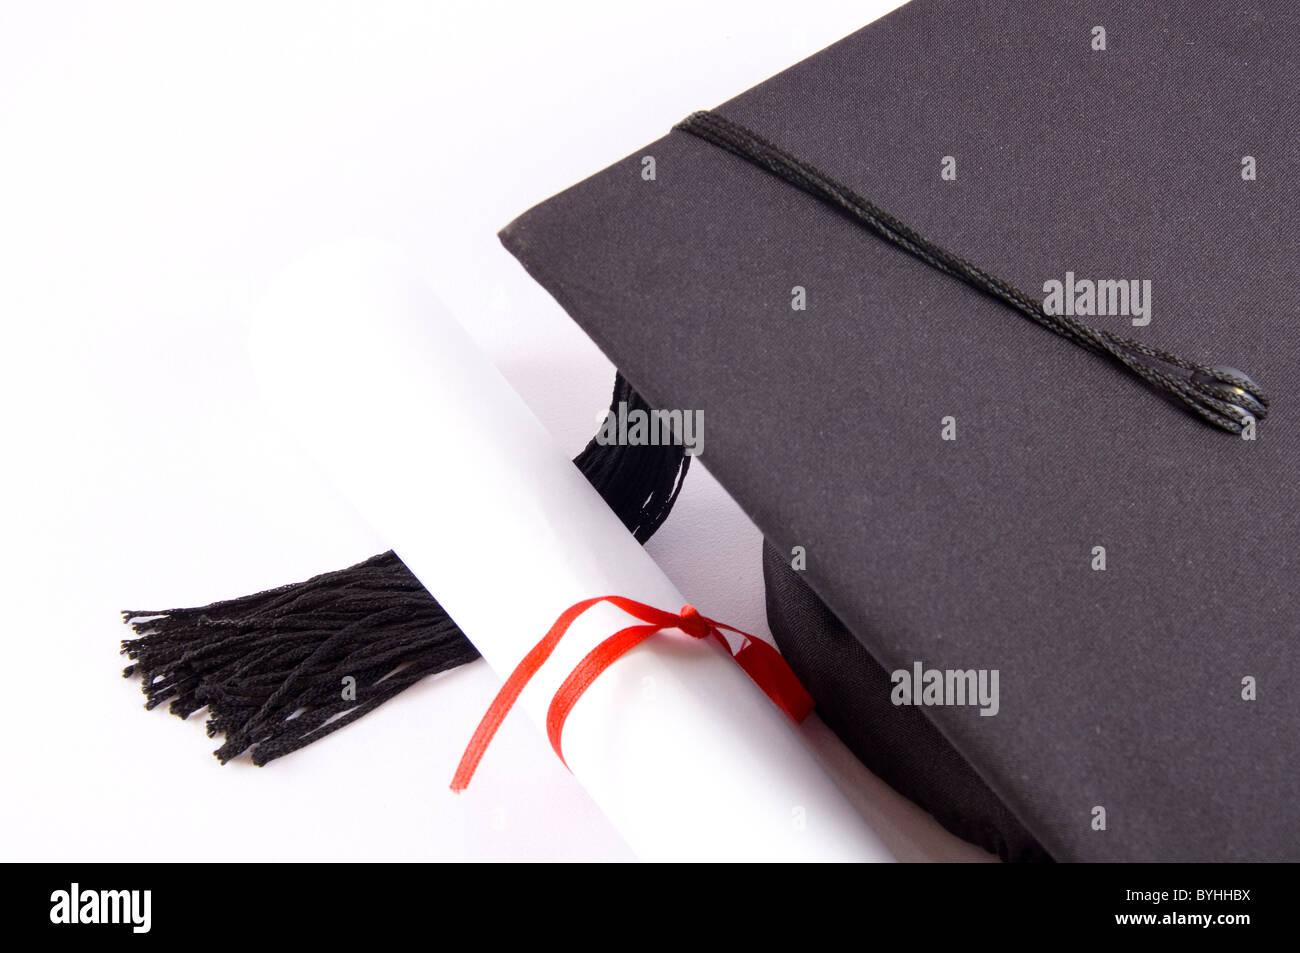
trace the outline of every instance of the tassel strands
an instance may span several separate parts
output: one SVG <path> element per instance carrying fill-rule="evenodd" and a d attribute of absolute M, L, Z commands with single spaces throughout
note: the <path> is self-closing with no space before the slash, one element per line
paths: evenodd
<path fill-rule="evenodd" d="M 142 676 L 147 709 L 170 701 L 169 711 L 183 719 L 207 706 L 209 737 L 226 736 L 215 754 L 222 764 L 250 749 L 253 763 L 262 765 L 302 747 L 354 721 L 423 678 L 473 661 L 479 653 L 392 551 L 387 552 L 344 570 L 323 574 L 297 584 L 201 608 L 123 612 L 124 618 L 140 636 L 122 642 L 122 651 L 135 661 L 123 674 Z"/>

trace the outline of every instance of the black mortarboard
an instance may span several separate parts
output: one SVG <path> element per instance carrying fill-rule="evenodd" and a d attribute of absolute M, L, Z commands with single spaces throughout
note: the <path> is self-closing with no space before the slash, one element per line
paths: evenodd
<path fill-rule="evenodd" d="M 1296 809 L 1298 630 L 1300 395 L 1296 332 L 1300 12 L 1290 3 L 1134 5 L 918 0 L 677 130 L 523 215 L 501 233 L 505 245 L 593 338 L 652 406 L 703 409 L 710 439 L 702 460 L 764 532 L 771 627 L 826 720 L 867 764 L 959 833 L 1009 857 L 1067 860 L 1300 858 L 1300 809 Z M 915 670 L 918 690 L 932 671 L 998 673 L 997 714 L 972 704 L 895 704 L 894 691 Z"/>

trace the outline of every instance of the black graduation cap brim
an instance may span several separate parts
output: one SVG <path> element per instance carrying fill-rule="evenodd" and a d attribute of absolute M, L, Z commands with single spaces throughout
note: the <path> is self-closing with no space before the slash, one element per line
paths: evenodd
<path fill-rule="evenodd" d="M 1070 272 L 1080 277 L 1150 281 L 1150 323 L 1140 327 L 1127 315 L 1093 316 L 1091 323 L 1210 364 L 1237 366 L 1269 390 L 1274 409 L 1252 442 L 1206 425 L 1119 367 L 1033 324 L 991 297 L 909 255 L 790 183 L 699 137 L 678 129 L 519 217 L 501 239 L 654 406 L 702 409 L 708 428 L 703 463 L 745 509 L 777 552 L 806 549 L 805 583 L 883 668 L 998 669 L 1001 710 L 987 718 L 975 706 L 925 707 L 924 716 L 1053 859 L 1271 859 L 1300 856 L 1300 808 L 1295 804 L 1300 542 L 1297 243 L 1300 12 L 1281 0 L 1235 9 L 1207 2 L 1141 11 L 1106 3 L 1084 14 L 1063 1 L 959 5 L 918 0 L 717 108 L 989 272 L 1033 293 Z M 1093 49 L 1093 25 L 1105 26 L 1106 49 Z M 805 289 L 806 310 L 791 309 L 794 287 Z M 956 440 L 942 440 L 943 419 L 955 419 Z M 1105 547 L 1106 569 L 1095 570 L 1094 547 Z"/>

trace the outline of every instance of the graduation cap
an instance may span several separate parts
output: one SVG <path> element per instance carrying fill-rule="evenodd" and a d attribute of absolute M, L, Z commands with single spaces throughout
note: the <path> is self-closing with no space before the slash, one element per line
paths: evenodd
<path fill-rule="evenodd" d="M 1290 794 L 1296 755 L 1297 433 L 1287 420 L 1297 386 L 1292 306 L 1297 202 L 1295 12 L 1282 2 L 1256 4 L 1248 16 L 1208 4 L 1143 12 L 1119 6 L 1082 15 L 1061 2 L 965 6 L 918 0 L 717 108 L 690 116 L 665 136 L 523 215 L 501 232 L 502 242 L 604 350 L 646 407 L 698 410 L 709 423 L 705 464 L 762 530 L 769 621 L 780 647 L 829 724 L 866 765 L 957 833 L 1012 860 L 1295 859 L 1300 825 Z M 151 701 L 233 712 L 223 756 L 277 757 L 358 714 L 307 690 L 325 659 L 376 641 L 374 676 L 402 655 L 442 646 L 418 676 L 476 654 L 394 556 L 318 580 L 199 610 L 132 616 L 147 629 L 126 645 L 146 674 Z M 624 500 L 628 525 L 659 525 L 681 482 L 682 456 L 635 465 L 629 446 L 594 471 L 643 479 L 606 497 Z M 204 655 L 215 621 L 245 638 L 245 648 Z M 287 627 L 312 634 L 287 654 L 275 637 Z"/>
<path fill-rule="evenodd" d="M 1299 432 L 1289 421 L 1298 377 L 1294 320 L 1297 200 L 1295 10 L 1285 3 L 1254 3 L 1246 14 L 1207 3 L 1141 11 L 1122 5 L 1081 15 L 1073 4 L 1026 2 L 965 6 L 918 0 L 663 137 L 510 223 L 501 239 L 654 406 L 702 408 L 709 427 L 705 464 L 763 531 L 769 619 L 778 642 L 830 725 L 867 765 L 957 833 L 1008 858 L 1074 860 L 1296 859 L 1300 845 L 1292 782 L 1300 750 L 1296 729 Z"/>

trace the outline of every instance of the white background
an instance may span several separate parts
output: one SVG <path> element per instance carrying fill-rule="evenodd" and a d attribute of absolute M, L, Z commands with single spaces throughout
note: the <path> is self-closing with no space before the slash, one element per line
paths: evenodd
<path fill-rule="evenodd" d="M 529 207 L 658 137 L 690 111 L 718 104 L 886 12 L 893 2 L 420 3 L 25 4 L 0 4 L 0 491 L 4 507 L 0 572 L 9 664 L 0 696 L 0 859 L 58 860 L 389 859 L 632 859 L 631 854 L 525 718 L 508 719 L 470 793 L 454 797 L 446 788 L 461 749 L 498 684 L 483 662 L 423 682 L 350 728 L 262 770 L 242 761 L 219 767 L 201 722 L 142 710 L 138 684 L 120 678 L 118 609 L 202 604 L 340 568 L 386 548 L 262 414 L 246 356 L 247 311 L 271 277 L 296 256 L 329 239 L 370 234 L 401 246 L 565 448 L 580 450 L 608 399 L 613 367 L 497 243 L 496 230 Z M 685 595 L 715 617 L 765 635 L 757 532 L 702 468 L 694 467 L 675 513 L 648 548 Z M 900 858 L 982 858 L 860 768 L 816 722 L 807 732 Z"/>

